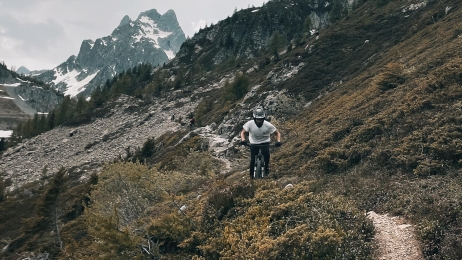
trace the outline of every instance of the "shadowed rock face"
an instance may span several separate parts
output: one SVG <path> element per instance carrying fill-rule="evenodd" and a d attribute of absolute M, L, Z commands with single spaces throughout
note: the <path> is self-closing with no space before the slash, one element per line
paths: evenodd
<path fill-rule="evenodd" d="M 45 90 L 41 88 L 30 85 L 20 85 L 15 89 L 17 94 L 24 98 L 27 104 L 38 112 L 46 113 L 56 108 L 61 101 L 63 97 L 56 95 L 52 90 Z"/>
<path fill-rule="evenodd" d="M 0 84 L 0 130 L 10 130 L 17 126 L 19 122 L 29 119 L 30 117 L 18 108 L 18 107 L 14 102 L 9 96 L 6 91 L 5 87 Z"/>
<path fill-rule="evenodd" d="M 29 119 L 37 112 L 47 113 L 56 108 L 62 98 L 53 91 L 44 89 L 33 83 L 18 79 L 19 75 L 1 66 L 0 71 L 0 130 L 13 130 L 19 123 Z"/>
<path fill-rule="evenodd" d="M 2 86 L 0 94 L 1 101 L 0 106 L 0 130 L 12 130 L 21 122 L 29 119 L 33 117 L 35 113 L 39 112 L 42 113 L 47 113 L 56 108 L 62 99 L 61 96 L 56 95 L 56 93 L 50 90 L 45 90 L 28 83 L 23 84 L 15 87 L 6 86 Z"/>
<path fill-rule="evenodd" d="M 299 0 L 297 4 L 293 4 L 289 1 L 270 1 L 264 6 L 257 8 L 249 8 L 236 13 L 212 26 L 202 29 L 191 38 L 190 40 L 186 41 L 176 58 L 185 63 L 195 60 L 199 60 L 203 61 L 205 67 L 209 68 L 227 61 L 228 59 L 232 58 L 248 60 L 258 56 L 260 51 L 275 47 L 278 49 L 274 44 L 274 35 L 278 33 L 281 37 L 276 45 L 283 45 L 287 46 L 289 41 L 293 43 L 298 39 L 302 38 L 306 34 L 318 32 L 329 24 L 328 20 L 328 16 L 330 9 L 329 2 L 324 0 L 315 1 Z M 348 1 L 345 5 L 346 10 L 351 9 L 351 5 Z"/>
<path fill-rule="evenodd" d="M 136 20 L 131 20 L 128 16 L 124 16 L 119 25 L 110 35 L 94 40 L 84 40 L 81 45 L 80 50 L 77 56 L 73 55 L 54 69 L 41 73 L 38 78 L 54 86 L 59 92 L 73 96 L 82 93 L 87 96 L 98 86 L 119 73 L 142 63 L 149 63 L 155 66 L 165 64 L 179 51 L 182 44 L 185 40 L 185 36 L 178 22 L 174 11 L 170 10 L 162 15 L 153 9 L 141 13 Z"/>

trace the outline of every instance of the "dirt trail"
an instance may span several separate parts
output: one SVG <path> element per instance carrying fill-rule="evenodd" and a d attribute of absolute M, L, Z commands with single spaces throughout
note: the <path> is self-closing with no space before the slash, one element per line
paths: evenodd
<path fill-rule="evenodd" d="M 424 258 L 420 249 L 420 243 L 416 240 L 413 226 L 407 223 L 402 219 L 398 217 L 391 217 L 387 215 L 380 215 L 372 211 L 367 213 L 368 218 L 372 220 L 376 231 L 376 234 L 374 239 L 376 244 L 376 253 L 377 251 L 376 259 L 381 260 L 390 259 L 403 260 L 401 259 L 412 260 L 420 260 Z"/>

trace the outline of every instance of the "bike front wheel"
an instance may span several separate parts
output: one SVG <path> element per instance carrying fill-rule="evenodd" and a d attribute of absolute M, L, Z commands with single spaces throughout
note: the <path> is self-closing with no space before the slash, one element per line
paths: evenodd
<path fill-rule="evenodd" d="M 262 159 L 262 158 L 257 157 L 255 163 L 254 178 L 263 178 L 264 170 L 264 163 Z"/>

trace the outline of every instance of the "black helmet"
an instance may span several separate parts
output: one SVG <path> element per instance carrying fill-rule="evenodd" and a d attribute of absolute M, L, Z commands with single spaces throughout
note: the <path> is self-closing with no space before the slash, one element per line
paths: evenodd
<path fill-rule="evenodd" d="M 264 108 L 258 107 L 254 109 L 253 114 L 253 118 L 256 119 L 264 119 L 265 117 L 265 113 L 263 109 Z"/>

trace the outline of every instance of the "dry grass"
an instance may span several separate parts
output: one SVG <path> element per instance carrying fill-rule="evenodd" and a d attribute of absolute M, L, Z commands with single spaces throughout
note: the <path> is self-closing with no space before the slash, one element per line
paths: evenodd
<path fill-rule="evenodd" d="M 136 211 L 140 217 L 125 221 L 129 229 L 114 229 L 116 213 L 106 206 L 103 214 L 89 210 L 99 216 L 92 218 L 90 226 L 80 218 L 68 223 L 69 231 L 62 236 L 75 240 L 66 251 L 70 256 L 75 248 L 90 248 L 95 252 L 105 252 L 108 257 L 121 252 L 141 257 L 133 247 L 148 240 L 142 237 L 151 235 L 156 245 L 151 253 L 170 259 L 195 258 L 218 259 L 233 259 L 248 256 L 265 259 L 294 259 L 333 258 L 367 259 L 373 256 L 369 241 L 373 233 L 372 227 L 364 216 L 365 211 L 387 212 L 406 217 L 416 225 L 427 259 L 462 259 L 460 235 L 462 223 L 461 197 L 462 191 L 460 171 L 462 160 L 462 51 L 460 47 L 462 42 L 462 11 L 458 0 L 443 1 L 429 1 L 427 7 L 408 14 L 402 13 L 403 1 L 392 1 L 379 9 L 374 1 L 368 1 L 342 22 L 320 33 L 319 39 L 309 38 L 280 59 L 301 56 L 306 66 L 292 79 L 275 86 L 264 80 L 273 63 L 250 75 L 251 83 L 260 82 L 263 89 L 286 88 L 293 94 L 302 96 L 313 103 L 297 115 L 277 123 L 285 144 L 272 154 L 272 171 L 278 176 L 276 181 L 257 181 L 252 185 L 242 179 L 246 176 L 239 172 L 214 180 L 219 164 L 207 154 L 207 148 L 198 136 L 189 136 L 181 145 L 176 145 L 187 132 L 169 133 L 154 142 L 164 141 L 164 147 L 147 160 L 150 176 L 174 193 L 169 197 L 153 196 L 149 202 L 141 201 L 148 211 Z M 107 179 L 103 183 L 128 183 L 135 188 L 129 198 L 137 202 L 137 192 L 152 195 L 153 187 L 137 177 L 145 165 L 115 164 L 105 174 Z M 219 90 L 206 96 L 197 113 L 203 124 L 219 121 L 235 103 L 215 105 L 213 101 L 222 95 Z M 110 199 L 117 196 L 117 189 L 107 190 L 100 184 L 92 194 L 96 204 L 98 196 L 116 204 Z M 76 222 L 88 228 L 100 224 L 101 229 L 78 235 Z M 92 239 L 104 233 L 110 234 L 107 246 Z M 177 205 L 189 205 L 185 212 L 179 212 Z M 136 228 L 144 231 L 142 235 L 135 233 Z M 289 182 L 293 189 L 283 189 Z M 311 52 L 304 48 L 313 45 Z M 255 64 L 265 61 L 257 58 Z"/>

